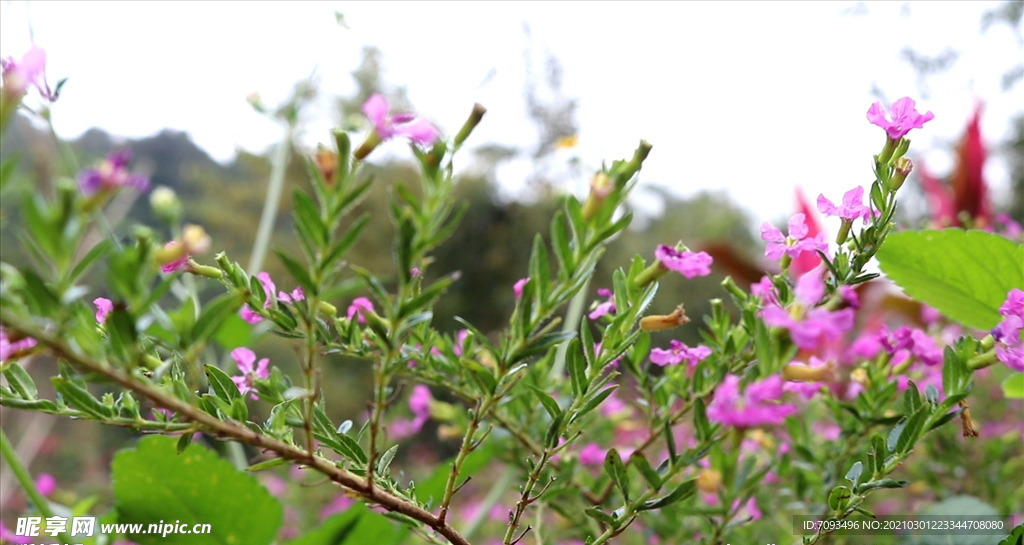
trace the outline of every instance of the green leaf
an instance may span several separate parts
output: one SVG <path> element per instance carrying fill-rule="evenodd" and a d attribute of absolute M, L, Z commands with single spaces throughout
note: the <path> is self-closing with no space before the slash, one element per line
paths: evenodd
<path fill-rule="evenodd" d="M 876 254 L 882 270 L 910 296 L 937 309 L 950 318 L 969 326 L 988 331 L 1000 321 L 999 308 L 1012 288 L 1024 287 L 1024 245 L 1018 245 L 999 235 L 976 230 L 947 229 L 892 233 Z"/>
<path fill-rule="evenodd" d="M 555 399 L 539 388 L 532 385 L 528 385 L 549 415 L 553 418 L 557 418 L 561 413 L 561 408 Z"/>
<path fill-rule="evenodd" d="M 845 478 L 851 482 L 853 487 L 857 486 L 859 480 L 863 470 L 863 465 L 861 461 L 856 461 L 852 466 L 846 475 Z"/>
<path fill-rule="evenodd" d="M 586 375 L 586 366 L 578 337 L 571 340 L 566 353 L 566 358 L 567 366 L 571 381 L 574 398 L 580 398 L 585 394 L 589 385 Z"/>
<path fill-rule="evenodd" d="M 607 451 L 604 463 L 605 472 L 610 476 L 613 481 L 620 490 L 627 502 L 629 502 L 629 487 L 630 483 L 628 474 L 619 454 L 615 447 Z"/>
<path fill-rule="evenodd" d="M 216 298 L 205 307 L 192 329 L 192 340 L 196 343 L 204 341 L 214 335 L 218 330 L 231 316 L 239 311 L 244 303 L 242 295 L 237 293 L 226 293 Z"/>
<path fill-rule="evenodd" d="M 29 374 L 18 363 L 11 363 L 3 370 L 3 374 L 7 379 L 11 389 L 19 395 L 23 400 L 35 400 L 38 393 L 35 383 Z"/>
<path fill-rule="evenodd" d="M 282 520 L 282 507 L 253 476 L 235 470 L 231 464 L 208 449 L 195 444 L 188 446 L 180 456 L 177 452 L 176 441 L 170 437 L 150 436 L 140 440 L 134 449 L 122 450 L 115 455 L 112 465 L 113 488 L 119 523 L 148 525 L 160 521 L 179 521 L 191 528 L 195 524 L 210 524 L 211 533 L 207 534 L 131 534 L 125 536 L 141 545 L 268 545 L 275 537 Z"/>
<path fill-rule="evenodd" d="M 893 428 L 887 438 L 886 445 L 889 452 L 893 452 L 896 451 L 897 443 L 901 436 L 907 424 L 908 420 L 906 416 L 903 416 Z"/>
<path fill-rule="evenodd" d="M 237 386 L 228 374 L 224 371 L 212 365 L 205 365 L 205 371 L 214 394 L 229 403 L 241 395 Z"/>
<path fill-rule="evenodd" d="M 650 487 L 656 490 L 661 487 L 663 480 L 661 476 L 650 464 L 644 455 L 640 452 L 634 452 L 630 458 L 631 464 L 637 468 L 641 475 L 647 482 Z"/>
<path fill-rule="evenodd" d="M 680 484 L 670 493 L 662 497 L 650 500 L 638 507 L 639 511 L 656 509 L 670 505 L 686 499 L 694 494 L 696 490 L 696 479 L 691 479 Z"/>
<path fill-rule="evenodd" d="M 67 404 L 97 419 L 103 420 L 114 416 L 114 409 L 104 404 L 83 387 L 68 379 L 63 377 L 52 377 L 51 380 L 57 392 L 61 394 Z"/>
<path fill-rule="evenodd" d="M 1005 397 L 1009 399 L 1020 399 L 1024 398 L 1024 373 L 1014 373 L 1014 374 L 1006 378 L 1002 383 L 1003 392 Z"/>

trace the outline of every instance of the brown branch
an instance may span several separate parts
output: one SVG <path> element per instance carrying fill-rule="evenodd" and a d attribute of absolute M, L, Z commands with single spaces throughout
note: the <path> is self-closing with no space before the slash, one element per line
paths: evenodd
<path fill-rule="evenodd" d="M 240 424 L 222 421 L 195 407 L 163 392 L 159 389 L 121 370 L 76 353 L 61 340 L 33 326 L 26 325 L 9 311 L 3 309 L 0 313 L 0 321 L 9 329 L 34 338 L 42 345 L 47 346 L 53 353 L 79 368 L 99 374 L 149 399 L 160 406 L 173 411 L 182 417 L 202 426 L 206 432 L 219 437 L 232 439 L 262 449 L 274 452 L 282 458 L 311 468 L 323 474 L 335 482 L 355 492 L 365 500 L 380 505 L 390 511 L 402 514 L 421 522 L 443 536 L 454 545 L 471 545 L 457 530 L 431 512 L 368 483 L 366 479 L 347 470 L 336 466 L 334 462 L 278 440 L 273 439 Z"/>

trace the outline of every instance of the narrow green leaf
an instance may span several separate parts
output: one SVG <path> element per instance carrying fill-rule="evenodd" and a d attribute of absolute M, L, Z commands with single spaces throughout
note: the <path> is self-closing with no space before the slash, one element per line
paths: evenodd
<path fill-rule="evenodd" d="M 570 377 L 574 398 L 582 397 L 586 392 L 588 387 L 588 383 L 586 375 L 586 367 L 579 340 L 574 338 L 570 343 L 566 352 L 566 358 L 567 366 Z"/>
<path fill-rule="evenodd" d="M 219 296 L 205 306 L 203 310 L 192 329 L 192 341 L 196 343 L 205 341 L 214 335 L 225 321 L 240 310 L 245 301 L 240 293 L 226 293 Z"/>
<path fill-rule="evenodd" d="M 694 495 L 696 491 L 696 479 L 691 479 L 680 484 L 671 492 L 664 496 L 650 500 L 641 505 L 637 510 L 649 510 L 658 509 L 684 500 Z"/>
<path fill-rule="evenodd" d="M 657 490 L 661 487 L 663 480 L 661 476 L 650 464 L 644 455 L 640 452 L 634 452 L 629 459 L 631 463 L 638 471 L 652 489 Z"/>
<path fill-rule="evenodd" d="M 559 405 L 555 399 L 536 386 L 528 385 L 549 415 L 553 418 L 557 418 L 562 412 Z"/>
<path fill-rule="evenodd" d="M 908 420 L 907 416 L 903 416 L 893 428 L 889 434 L 886 442 L 886 446 L 889 452 L 895 452 L 896 450 L 897 444 L 907 424 Z"/>
<path fill-rule="evenodd" d="M 626 469 L 616 448 L 612 448 L 607 451 L 605 458 L 604 465 L 605 472 L 608 474 L 625 498 L 626 502 L 630 502 L 630 494 L 629 490 L 630 484 L 630 480 Z"/>
<path fill-rule="evenodd" d="M 209 364 L 204 366 L 205 371 L 212 391 L 216 396 L 230 403 L 235 399 L 241 397 L 241 395 L 237 386 L 226 372 L 215 366 Z"/>
<path fill-rule="evenodd" d="M 63 377 L 52 377 L 51 381 L 58 393 L 60 393 L 66 403 L 72 407 L 99 420 L 104 420 L 114 416 L 114 409 L 104 404 L 83 387 L 76 383 Z"/>
<path fill-rule="evenodd" d="M 38 391 L 34 382 L 30 375 L 17 363 L 10 363 L 3 371 L 3 375 L 6 377 L 11 388 L 15 392 L 24 400 L 35 400 L 38 394 Z"/>

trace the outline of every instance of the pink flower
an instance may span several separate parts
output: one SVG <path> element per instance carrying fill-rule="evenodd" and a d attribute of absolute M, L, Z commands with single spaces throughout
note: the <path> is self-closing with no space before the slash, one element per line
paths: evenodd
<path fill-rule="evenodd" d="M 763 276 L 759 282 L 751 284 L 750 291 L 752 295 L 758 298 L 761 302 L 763 304 L 771 303 L 778 304 L 777 296 L 775 292 L 775 288 L 768 276 Z"/>
<path fill-rule="evenodd" d="M 603 465 L 606 453 L 607 452 L 595 443 L 589 443 L 580 450 L 578 457 L 580 464 L 586 466 L 598 466 Z"/>
<path fill-rule="evenodd" d="M 527 277 L 519 280 L 513 285 L 513 288 L 516 301 L 522 297 L 522 293 L 525 286 L 531 279 Z"/>
<path fill-rule="evenodd" d="M 595 320 L 607 314 L 616 314 L 616 308 L 611 291 L 605 288 L 601 288 L 597 290 L 598 295 L 606 298 L 606 301 L 599 304 L 588 315 L 588 319 Z"/>
<path fill-rule="evenodd" d="M 29 86 L 35 87 L 45 99 L 51 102 L 56 101 L 57 95 L 48 85 L 45 80 L 45 72 L 46 54 L 43 49 L 33 44 L 18 62 L 9 57 L 0 61 L 0 67 L 2 71 L 3 91 L 5 95 L 19 98 L 27 92 Z"/>
<path fill-rule="evenodd" d="M 783 380 L 781 376 L 774 375 L 761 381 L 750 383 L 742 393 L 739 388 L 740 378 L 731 374 L 716 388 L 711 402 L 706 409 L 709 420 L 726 425 L 745 428 L 766 425 L 779 425 L 790 415 L 796 412 L 796 406 L 790 404 L 776 403 L 783 395 Z"/>
<path fill-rule="evenodd" d="M 93 300 L 93 304 L 98 308 L 95 316 L 96 323 L 103 324 L 109 315 L 113 310 L 113 303 L 108 299 L 100 297 Z"/>
<path fill-rule="evenodd" d="M 345 511 L 351 507 L 355 503 L 354 499 L 344 494 L 338 494 L 330 503 L 321 510 L 320 515 L 320 520 L 321 522 L 332 515 Z"/>
<path fill-rule="evenodd" d="M 809 237 L 809 229 L 806 224 L 806 216 L 802 213 L 797 213 L 788 221 L 788 237 L 768 222 L 764 222 L 761 227 L 761 239 L 769 243 L 766 247 L 765 255 L 770 259 L 780 259 L 784 254 L 792 258 L 796 258 L 805 252 L 823 251 L 827 253 L 828 247 L 826 233 L 822 232 L 813 237 Z"/>
<path fill-rule="evenodd" d="M 274 304 L 274 299 L 276 290 L 276 286 L 272 280 L 268 272 L 264 271 L 256 275 L 264 290 L 265 298 L 263 305 L 263 309 L 270 309 Z M 256 312 L 250 305 L 244 305 L 240 310 L 241 317 L 247 322 L 251 324 L 255 324 L 262 321 L 263 317 Z"/>
<path fill-rule="evenodd" d="M 406 137 L 419 144 L 431 145 L 439 138 L 439 131 L 433 124 L 412 114 L 405 113 L 395 114 L 389 114 L 389 106 L 387 100 L 380 94 L 374 94 L 362 105 L 362 110 L 369 120 L 373 123 L 375 132 L 380 141 L 385 141 L 397 136 Z"/>
<path fill-rule="evenodd" d="M 679 341 L 674 339 L 670 341 L 670 349 L 666 350 L 657 348 L 651 350 L 650 357 L 651 362 L 655 364 L 663 367 L 670 364 L 675 365 L 685 360 L 692 369 L 699 362 L 711 355 L 711 351 L 708 347 L 701 345 L 691 348 Z"/>
<path fill-rule="evenodd" d="M 854 310 L 849 308 L 833 312 L 823 308 L 815 308 L 824 294 L 825 287 L 819 270 L 813 270 L 800 277 L 794 290 L 796 301 L 788 310 L 774 303 L 764 308 L 761 314 L 766 324 L 788 329 L 793 342 L 801 348 L 814 351 L 823 340 L 834 341 L 840 339 L 843 333 L 853 328 L 854 318 Z"/>
<path fill-rule="evenodd" d="M 167 274 L 186 270 L 190 257 L 187 253 L 179 258 L 161 265 L 160 269 L 162 272 Z M 175 241 L 171 241 L 166 244 L 164 248 L 165 250 L 170 251 L 177 247 L 179 243 Z"/>
<path fill-rule="evenodd" d="M 34 542 L 33 538 L 26 536 L 22 536 L 16 535 L 4 526 L 0 524 L 0 543 L 7 545 L 9 543 L 13 545 L 24 545 Z"/>
<path fill-rule="evenodd" d="M 355 317 L 357 318 L 359 324 L 365 324 L 364 312 L 376 312 L 372 303 L 367 297 L 358 297 L 352 301 L 347 310 L 347 318 L 350 322 Z"/>
<path fill-rule="evenodd" d="M 703 251 L 696 253 L 689 251 L 680 251 L 666 245 L 659 245 L 656 250 L 655 255 L 657 259 L 661 262 L 662 266 L 669 270 L 675 271 L 689 279 L 697 277 L 711 275 L 710 266 L 713 261 L 711 256 Z"/>
<path fill-rule="evenodd" d="M 278 300 L 285 303 L 295 304 L 304 300 L 304 291 L 300 285 L 290 292 L 280 291 L 277 296 Z"/>
<path fill-rule="evenodd" d="M 866 222 L 873 214 L 869 206 L 862 205 L 864 189 L 861 185 L 846 192 L 843 197 L 842 204 L 838 207 L 822 194 L 819 194 L 817 201 L 817 209 L 823 214 L 829 217 L 839 217 L 845 220 L 852 221 L 859 218 Z"/>
<path fill-rule="evenodd" d="M 114 152 L 96 166 L 82 170 L 78 175 L 79 186 L 85 195 L 92 195 L 101 191 L 111 191 L 123 187 L 133 187 L 141 191 L 147 189 L 150 181 L 144 176 L 131 174 L 127 166 L 131 159 L 132 155 L 130 150 L 126 148 Z"/>
<path fill-rule="evenodd" d="M 898 140 L 902 138 L 914 128 L 923 128 L 924 123 L 931 120 L 935 117 L 930 111 L 922 115 L 916 109 L 915 101 L 908 97 L 903 97 L 895 102 L 890 108 L 887 116 L 885 110 L 879 101 L 872 104 L 867 113 L 867 120 L 885 130 L 891 140 Z"/>
<path fill-rule="evenodd" d="M 414 416 L 413 420 L 400 419 L 393 422 L 389 428 L 390 434 L 396 440 L 405 438 L 419 432 L 431 416 L 430 406 L 434 399 L 428 387 L 424 385 L 415 385 L 408 400 L 408 405 Z"/>
<path fill-rule="evenodd" d="M 23 355 L 36 346 L 37 342 L 34 338 L 28 337 L 17 339 L 12 341 L 2 326 L 0 326 L 0 363 L 5 362 L 11 359 L 15 359 Z"/>
<path fill-rule="evenodd" d="M 251 399 L 259 399 L 255 387 L 255 380 L 260 379 L 267 379 L 269 376 L 268 366 L 269 362 L 268 358 L 260 359 L 257 364 L 256 357 L 253 351 L 244 347 L 238 347 L 231 352 L 231 356 L 236 362 L 238 370 L 242 373 L 242 376 L 235 376 L 231 377 L 242 395 L 251 392 Z"/>
<path fill-rule="evenodd" d="M 57 490 L 57 483 L 55 478 L 51 474 L 45 473 L 41 473 L 35 480 L 35 485 L 39 493 L 45 497 L 52 495 Z"/>

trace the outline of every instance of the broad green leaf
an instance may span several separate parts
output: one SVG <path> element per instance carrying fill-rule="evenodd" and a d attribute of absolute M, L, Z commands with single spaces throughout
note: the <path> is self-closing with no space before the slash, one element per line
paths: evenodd
<path fill-rule="evenodd" d="M 976 230 L 946 229 L 891 233 L 876 254 L 882 270 L 910 296 L 937 309 L 950 318 L 972 327 L 988 331 L 1001 320 L 998 310 L 1012 288 L 1024 288 L 1024 245 L 1018 245 L 999 235 Z"/>
<path fill-rule="evenodd" d="M 1003 392 L 1005 397 L 1009 399 L 1020 399 L 1024 398 L 1024 373 L 1014 373 L 1014 374 L 1006 378 L 1002 383 Z"/>
<path fill-rule="evenodd" d="M 119 523 L 142 524 L 144 528 L 162 521 L 179 521 L 190 529 L 195 524 L 211 524 L 211 533 L 205 534 L 133 534 L 126 537 L 141 545 L 268 545 L 275 537 L 282 520 L 282 507 L 252 476 L 235 470 L 228 462 L 206 448 L 192 443 L 179 456 L 174 438 L 159 436 L 142 438 L 134 449 L 122 450 L 115 455 L 112 465 L 113 486 Z"/>

